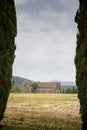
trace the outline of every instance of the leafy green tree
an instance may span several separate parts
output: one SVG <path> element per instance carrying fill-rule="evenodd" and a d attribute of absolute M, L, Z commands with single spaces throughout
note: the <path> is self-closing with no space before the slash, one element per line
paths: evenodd
<path fill-rule="evenodd" d="M 35 93 L 37 92 L 38 84 L 38 82 L 33 82 L 31 86 L 32 86 L 32 92 Z"/>
<path fill-rule="evenodd" d="M 22 88 L 20 84 L 16 84 L 14 85 L 13 85 L 10 91 L 11 92 L 17 93 L 21 93 L 22 92 Z"/>
<path fill-rule="evenodd" d="M 73 93 L 72 88 L 66 88 L 65 91 L 65 93 L 69 93 L 67 94 Z"/>
<path fill-rule="evenodd" d="M 78 89 L 78 96 L 80 100 L 80 110 L 82 117 L 83 125 L 83 129 L 87 129 L 87 0 L 79 0 L 79 9 L 78 9 L 75 17 L 75 21 L 78 25 L 77 28 L 78 26 L 77 42 L 76 55 L 75 59 L 76 71 L 76 82 Z"/>
<path fill-rule="evenodd" d="M 17 31 L 16 25 L 17 27 L 16 20 L 16 12 L 15 7 L 14 0 L 0 0 L 0 120 L 2 119 L 5 111 L 8 98 L 9 94 L 9 91 L 11 87 L 12 71 L 12 67 L 14 60 L 15 56 L 14 53 L 16 48 L 15 43 L 15 38 Z"/>

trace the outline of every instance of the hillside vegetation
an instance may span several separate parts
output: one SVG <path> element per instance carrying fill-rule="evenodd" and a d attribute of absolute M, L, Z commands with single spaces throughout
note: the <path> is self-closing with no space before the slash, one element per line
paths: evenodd
<path fill-rule="evenodd" d="M 13 76 L 13 82 L 11 90 L 11 92 L 20 93 L 77 93 L 77 88 L 74 82 L 66 82 L 62 81 L 60 82 L 56 81 L 42 82 L 39 81 L 37 82 L 24 78 L 16 76 Z"/>

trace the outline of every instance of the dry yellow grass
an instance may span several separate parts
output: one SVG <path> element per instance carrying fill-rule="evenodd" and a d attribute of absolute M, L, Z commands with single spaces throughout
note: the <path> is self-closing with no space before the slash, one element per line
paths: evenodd
<path fill-rule="evenodd" d="M 40 94 L 10 94 L 8 102 L 7 107 L 5 114 L 5 116 L 1 123 L 3 124 L 12 125 L 16 125 L 31 126 L 35 126 L 56 126 L 69 127 L 81 126 L 81 121 L 79 113 L 79 102 L 76 94 Z"/>

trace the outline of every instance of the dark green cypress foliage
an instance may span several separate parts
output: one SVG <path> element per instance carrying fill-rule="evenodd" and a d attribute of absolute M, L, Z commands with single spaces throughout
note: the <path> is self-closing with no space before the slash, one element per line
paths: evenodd
<path fill-rule="evenodd" d="M 14 60 L 15 56 L 14 53 L 16 48 L 15 43 L 15 37 L 17 32 L 16 23 L 16 13 L 15 9 L 14 0 L 0 0 L 0 120 L 2 119 L 4 114 L 8 98 L 9 94 L 9 91 L 11 87 L 12 71 L 12 67 Z"/>
<path fill-rule="evenodd" d="M 79 0 L 79 8 L 76 14 L 75 21 L 78 25 L 77 43 L 76 54 L 75 60 L 76 70 L 76 82 L 78 89 L 78 96 L 80 100 L 80 110 L 82 117 L 83 124 L 87 125 L 87 0 Z"/>

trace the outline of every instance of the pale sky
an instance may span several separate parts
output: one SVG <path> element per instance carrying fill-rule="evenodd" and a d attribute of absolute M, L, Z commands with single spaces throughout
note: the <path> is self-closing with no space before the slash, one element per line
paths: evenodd
<path fill-rule="evenodd" d="M 13 75 L 23 77 L 31 80 L 38 81 L 50 81 L 54 80 L 63 81 L 75 81 L 75 68 L 74 61 L 76 44 L 76 40 L 77 26 L 74 20 L 75 15 L 78 8 L 78 0 L 15 0 L 16 9 L 17 15 L 17 30 L 18 28 L 17 36 L 15 40 L 17 47 L 15 54 L 16 56 L 13 67 Z"/>

